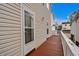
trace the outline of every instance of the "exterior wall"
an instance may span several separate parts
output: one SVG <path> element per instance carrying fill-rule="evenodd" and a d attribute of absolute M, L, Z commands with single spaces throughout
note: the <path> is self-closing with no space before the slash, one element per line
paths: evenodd
<path fill-rule="evenodd" d="M 33 12 L 34 10 L 35 16 L 35 48 L 39 47 L 42 43 L 46 41 L 47 35 L 47 20 L 49 25 L 50 21 L 49 19 L 52 19 L 50 17 L 50 13 L 48 9 L 47 9 L 45 5 L 44 7 L 41 3 L 37 4 L 39 3 L 33 4 L 34 3 L 30 4 L 26 4 L 31 6 L 29 7 Z M 44 19 L 41 18 L 45 17 L 44 18 Z M 49 31 L 50 31 L 50 30 L 49 29 Z"/>
<path fill-rule="evenodd" d="M 78 18 L 76 26 L 76 41 L 78 41 L 79 43 L 79 18 Z"/>
<path fill-rule="evenodd" d="M 79 41 L 79 12 L 77 11 L 75 11 L 70 17 L 71 23 L 72 21 L 72 26 L 71 33 L 74 34 L 76 45 L 78 45 Z"/>
<path fill-rule="evenodd" d="M 74 34 L 75 37 L 74 37 L 76 40 L 76 28 L 77 30 L 76 25 L 77 24 L 76 21 L 74 21 L 71 26 L 71 34 Z"/>
<path fill-rule="evenodd" d="M 0 55 L 21 55 L 21 42 L 20 44 L 21 40 L 21 8 L 20 4 L 15 4 L 11 3 L 13 4 L 0 4 Z"/>
<path fill-rule="evenodd" d="M 24 53 L 24 54 L 24 55 L 28 53 L 27 51 L 22 52 L 21 51 L 25 48 L 20 46 L 23 46 L 21 44 L 24 39 L 21 38 L 21 29 L 22 29 L 21 25 L 21 21 L 24 21 L 20 18 L 22 17 L 21 13 L 22 15 L 21 11 L 22 12 L 21 8 L 21 4 L 0 4 L 0 55 L 20 55 Z M 50 29 L 51 21 L 50 22 L 51 16 L 49 10 L 45 7 L 47 6 L 43 6 L 40 2 L 39 4 L 37 3 L 35 4 L 25 4 L 26 6 L 27 7 L 35 13 L 34 17 L 35 15 L 35 35 L 34 44 L 34 48 L 38 48 L 43 42 L 45 42 L 48 35 L 47 34 L 47 28 L 49 28 L 49 35 L 51 33 Z M 47 20 L 48 22 L 49 25 L 47 27 Z M 31 47 L 29 44 L 27 47 Z M 27 48 L 28 51 L 30 48 Z M 27 52 L 25 53 L 23 52 Z M 23 43 L 24 45 L 24 42 Z"/>
<path fill-rule="evenodd" d="M 47 38 L 51 36 L 52 35 L 52 31 L 51 20 L 52 19 L 51 16 L 50 11 L 48 15 L 47 17 L 48 17 L 47 21 L 48 23 L 47 27 L 49 30 L 49 34 L 48 32 Z"/>

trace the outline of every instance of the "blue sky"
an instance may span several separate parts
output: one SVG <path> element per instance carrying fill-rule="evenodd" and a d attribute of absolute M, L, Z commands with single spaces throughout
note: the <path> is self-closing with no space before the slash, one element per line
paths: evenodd
<path fill-rule="evenodd" d="M 79 10 L 79 3 L 52 3 L 51 6 L 51 10 L 52 14 L 54 14 L 55 21 L 58 23 L 64 22 L 69 20 L 67 19 L 71 13 L 72 13 L 77 10 Z"/>

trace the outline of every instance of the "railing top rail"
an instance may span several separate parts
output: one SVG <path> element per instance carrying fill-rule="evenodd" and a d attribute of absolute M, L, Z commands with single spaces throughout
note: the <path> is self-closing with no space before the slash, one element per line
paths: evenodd
<path fill-rule="evenodd" d="M 75 45 L 76 44 L 72 42 L 61 30 L 61 34 L 63 38 L 66 42 L 74 56 L 79 56 L 79 47 Z"/>

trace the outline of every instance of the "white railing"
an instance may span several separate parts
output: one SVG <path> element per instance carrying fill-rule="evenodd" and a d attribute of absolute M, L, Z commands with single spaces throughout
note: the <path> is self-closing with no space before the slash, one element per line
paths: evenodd
<path fill-rule="evenodd" d="M 63 48 L 64 56 L 79 56 L 79 47 L 74 44 L 76 43 L 73 43 L 61 30 L 61 37 Z"/>

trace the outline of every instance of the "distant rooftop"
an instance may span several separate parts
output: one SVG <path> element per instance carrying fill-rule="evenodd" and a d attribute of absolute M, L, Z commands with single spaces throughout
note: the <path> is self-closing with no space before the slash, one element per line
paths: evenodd
<path fill-rule="evenodd" d="M 62 24 L 70 24 L 70 22 L 62 22 Z"/>

